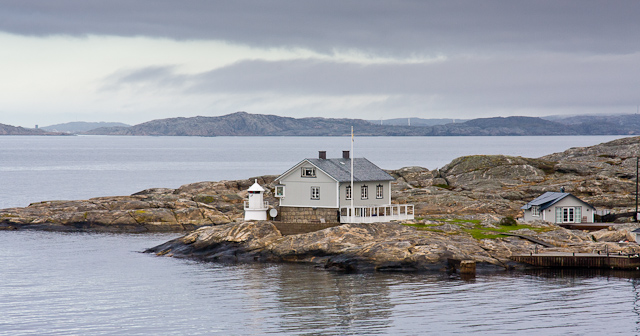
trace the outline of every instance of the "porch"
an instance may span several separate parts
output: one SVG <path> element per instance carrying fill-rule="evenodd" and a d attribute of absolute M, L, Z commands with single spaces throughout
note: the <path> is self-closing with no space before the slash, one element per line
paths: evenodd
<path fill-rule="evenodd" d="M 355 206 L 351 214 L 351 207 L 340 207 L 340 223 L 368 223 L 385 222 L 403 220 L 410 220 L 414 219 L 414 204 L 392 204 L 394 205 L 374 206 Z"/>

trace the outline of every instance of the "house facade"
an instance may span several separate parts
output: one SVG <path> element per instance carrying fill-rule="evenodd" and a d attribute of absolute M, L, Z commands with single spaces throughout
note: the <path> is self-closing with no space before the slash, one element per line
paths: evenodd
<path fill-rule="evenodd" d="M 325 222 L 379 222 L 406 219 L 413 219 L 413 205 L 391 205 L 391 181 L 396 180 L 390 175 L 365 158 L 349 158 L 349 151 L 343 151 L 342 158 L 326 159 L 326 152 L 320 151 L 318 158 L 307 158 L 292 167 L 276 179 L 275 196 L 279 198 L 280 212 L 283 221 L 300 222 L 316 221 Z M 353 188 L 351 184 L 351 159 L 354 167 Z"/>
<path fill-rule="evenodd" d="M 594 223 L 595 208 L 572 194 L 563 192 L 546 192 L 520 208 L 524 210 L 524 221 L 527 222 L 537 220 L 543 220 L 548 222 L 560 224 L 569 223 Z"/>

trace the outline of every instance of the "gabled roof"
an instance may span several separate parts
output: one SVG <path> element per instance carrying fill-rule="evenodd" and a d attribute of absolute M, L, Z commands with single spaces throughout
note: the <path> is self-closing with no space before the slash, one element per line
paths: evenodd
<path fill-rule="evenodd" d="M 559 192 L 545 192 L 545 193 L 531 201 L 522 207 L 520 208 L 525 210 L 529 209 L 533 206 L 539 206 L 540 210 L 544 210 L 550 207 L 566 197 L 570 196 L 587 205 L 592 208 L 594 207 L 575 196 L 569 193 Z"/>
<path fill-rule="evenodd" d="M 351 178 L 350 170 L 351 166 L 351 159 L 338 158 L 336 159 L 329 159 L 307 158 L 302 161 L 278 177 L 276 180 L 279 180 L 306 161 L 339 182 L 350 182 Z M 354 182 L 379 181 L 391 181 L 396 179 L 377 166 L 365 158 L 354 158 Z"/>

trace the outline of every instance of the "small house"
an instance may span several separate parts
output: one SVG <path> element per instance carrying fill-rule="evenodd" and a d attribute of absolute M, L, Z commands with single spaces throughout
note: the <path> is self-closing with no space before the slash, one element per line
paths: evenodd
<path fill-rule="evenodd" d="M 635 239 L 636 243 L 640 244 L 640 228 L 637 228 L 630 232 L 633 234 L 633 235 Z"/>
<path fill-rule="evenodd" d="M 546 192 L 520 208 L 524 210 L 524 221 L 527 222 L 537 220 L 543 220 L 548 222 L 560 224 L 567 223 L 594 223 L 594 218 L 595 208 L 572 194 L 564 192 Z"/>
<path fill-rule="evenodd" d="M 306 158 L 289 169 L 276 179 L 278 183 L 275 187 L 274 197 L 279 198 L 280 215 L 281 221 L 300 223 L 316 222 L 325 223 L 362 223 L 385 222 L 395 220 L 413 219 L 413 205 L 392 205 L 391 200 L 391 182 L 396 179 L 365 158 L 350 158 L 350 151 L 343 151 L 342 158 L 334 158 L 326 159 L 326 151 L 320 151 L 318 158 Z M 351 166 L 353 162 L 353 183 L 351 173 Z"/>

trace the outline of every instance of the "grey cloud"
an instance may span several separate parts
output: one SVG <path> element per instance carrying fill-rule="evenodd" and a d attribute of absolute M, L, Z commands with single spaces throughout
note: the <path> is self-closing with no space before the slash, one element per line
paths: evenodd
<path fill-rule="evenodd" d="M 579 57 L 560 54 L 533 55 L 528 57 L 454 58 L 441 62 L 404 64 L 388 63 L 367 65 L 316 60 L 268 61 L 246 61 L 200 74 L 190 75 L 177 74 L 173 68 L 151 69 L 147 68 L 121 75 L 116 82 L 124 85 L 132 83 L 167 86 L 171 89 L 192 94 L 265 94 L 299 96 L 365 96 L 398 97 L 402 99 L 426 101 L 434 99 L 445 105 L 467 109 L 486 105 L 495 108 L 550 108 L 580 106 L 610 106 L 635 105 L 640 84 L 637 67 L 640 62 L 640 53 L 632 55 L 615 55 L 592 57 Z"/>
<path fill-rule="evenodd" d="M 64 0 L 50 1 L 28 0 L 6 0 L 0 3 L 0 31 L 28 35 L 50 35 L 63 34 L 81 36 L 89 34 L 164 37 L 176 39 L 215 39 L 256 46 L 304 47 L 323 52 L 330 53 L 337 49 L 356 49 L 383 54 L 425 54 L 467 52 L 500 52 L 517 50 L 523 53 L 538 50 L 595 53 L 605 52 L 630 53 L 637 50 L 640 31 L 640 1 L 513 1 L 509 0 L 493 1 L 461 0 L 439 1 L 386 1 L 382 0 L 356 1 L 331 0 L 323 1 L 247 0 L 225 1 L 195 0 L 176 1 L 170 0 Z"/>
<path fill-rule="evenodd" d="M 132 85 L 152 87 L 156 88 L 161 87 L 165 87 L 176 88 L 182 86 L 189 79 L 186 77 L 175 73 L 176 66 L 171 65 L 167 66 L 152 66 L 136 69 L 121 70 L 107 77 L 103 81 L 101 89 L 104 90 L 115 90 L 124 86 L 128 86 Z"/>

